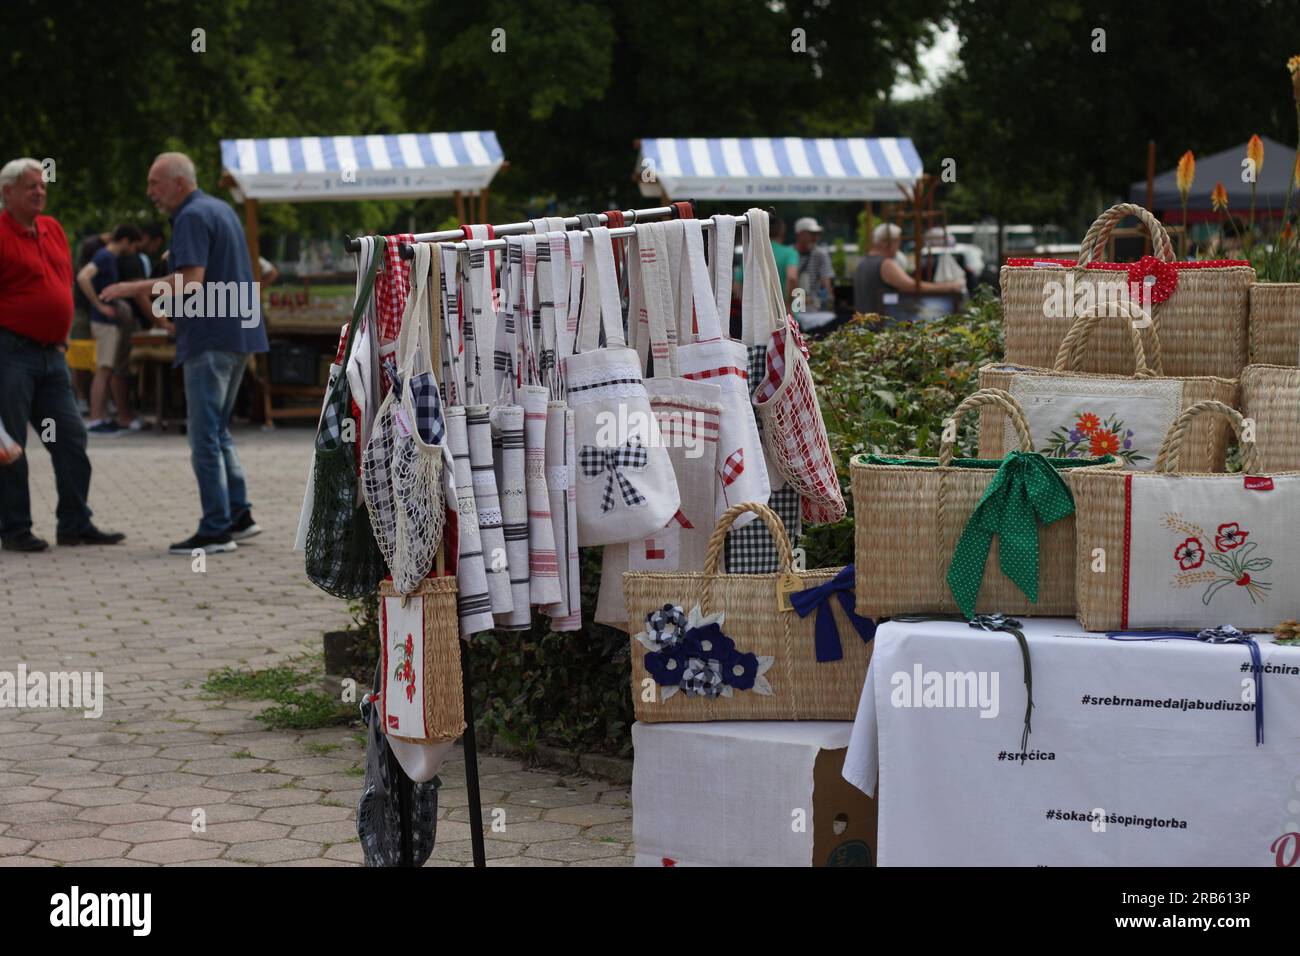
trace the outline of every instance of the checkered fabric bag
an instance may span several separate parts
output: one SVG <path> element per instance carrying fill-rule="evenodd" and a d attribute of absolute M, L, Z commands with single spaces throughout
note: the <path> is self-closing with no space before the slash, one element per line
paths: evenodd
<path fill-rule="evenodd" d="M 368 511 L 362 502 L 356 466 L 358 434 L 342 426 L 351 409 L 351 392 L 347 374 L 339 374 L 330 392 L 315 441 L 312 508 L 307 531 L 305 562 L 307 577 L 326 592 L 350 600 L 372 592 L 385 572 L 384 561 L 375 540 Z M 359 286 L 345 351 L 350 354 L 357 341 L 357 330 L 370 305 L 377 262 L 373 239 L 363 239 L 358 261 Z"/>
<path fill-rule="evenodd" d="M 767 351 L 767 375 L 752 399 L 763 421 L 767 447 L 774 465 L 804 499 L 803 517 L 810 522 L 839 521 L 847 512 L 840 483 L 807 360 L 807 351 L 794 319 L 785 310 L 783 293 L 771 248 L 767 214 L 761 210 L 750 210 L 749 242 L 745 246 L 745 273 L 755 285 L 756 302 L 761 302 L 770 317 L 771 336 Z"/>
<path fill-rule="evenodd" d="M 395 340 L 400 333 L 403 315 L 411 286 L 410 282 L 411 262 L 400 257 L 400 243 L 413 243 L 415 237 L 410 234 L 398 234 L 386 237 L 383 270 L 377 274 L 375 282 L 375 302 L 378 319 L 378 332 L 381 343 Z"/>
<path fill-rule="evenodd" d="M 727 533 L 724 556 L 728 573 L 770 574 L 778 571 L 779 555 L 776 543 L 765 523 L 756 520 L 740 529 Z M 781 482 L 781 486 L 772 492 L 768 505 L 781 521 L 792 546 L 798 548 L 802 532 L 801 513 L 801 499 L 798 492 L 776 473 L 774 477 Z M 751 394 L 763 380 L 767 363 L 767 344 L 748 346 Z M 763 426 L 759 420 L 760 434 Z"/>

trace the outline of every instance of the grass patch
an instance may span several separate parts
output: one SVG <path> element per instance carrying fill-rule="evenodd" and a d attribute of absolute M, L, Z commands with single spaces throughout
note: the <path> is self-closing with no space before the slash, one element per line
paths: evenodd
<path fill-rule="evenodd" d="M 231 754 L 231 758 L 248 759 L 255 757 L 251 752 L 246 749 L 241 750 Z"/>
<path fill-rule="evenodd" d="M 337 744 L 313 742 L 306 745 L 305 749 L 310 754 L 314 756 L 324 756 L 329 754 L 336 750 L 340 749 L 341 745 Z"/>
<path fill-rule="evenodd" d="M 308 730 L 340 725 L 348 722 L 352 715 L 352 708 L 314 688 L 321 676 L 321 662 L 310 655 L 304 655 L 283 665 L 254 671 L 226 667 L 211 673 L 203 685 L 203 690 L 214 697 L 272 701 L 273 705 L 253 717 L 271 729 Z"/>

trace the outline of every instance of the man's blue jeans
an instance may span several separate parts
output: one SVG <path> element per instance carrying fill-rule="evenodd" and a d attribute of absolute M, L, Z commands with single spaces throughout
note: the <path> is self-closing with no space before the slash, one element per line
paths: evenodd
<path fill-rule="evenodd" d="M 183 369 L 187 408 L 187 426 L 192 465 L 198 484 L 203 515 L 198 530 L 201 536 L 218 536 L 229 531 L 230 527 L 251 509 L 247 499 L 245 476 L 229 430 L 229 422 L 247 362 L 248 354 L 222 351 L 205 351 L 184 360 Z"/>
<path fill-rule="evenodd" d="M 92 469 L 86 453 L 87 433 L 79 413 L 63 353 L 55 347 L 45 348 L 0 328 L 0 419 L 15 442 L 26 448 L 29 422 L 36 430 L 51 455 L 58 496 L 56 512 L 58 533 L 78 535 L 91 527 L 91 511 L 87 504 Z M 30 530 L 31 524 L 27 454 L 7 466 L 0 466 L 0 538 L 14 538 Z"/>

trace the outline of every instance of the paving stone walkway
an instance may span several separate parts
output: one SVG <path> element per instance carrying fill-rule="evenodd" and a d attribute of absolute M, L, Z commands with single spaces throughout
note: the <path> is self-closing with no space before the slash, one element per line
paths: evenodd
<path fill-rule="evenodd" d="M 270 433 L 249 426 L 235 431 L 261 533 L 231 553 L 210 555 L 204 573 L 193 571 L 190 558 L 166 554 L 167 544 L 193 533 L 200 513 L 185 437 L 174 432 L 91 440 L 92 506 L 99 527 L 127 532 L 128 541 L 112 548 L 54 546 L 54 482 L 48 456 L 29 435 L 34 532 L 52 543 L 48 553 L 0 555 L 0 672 L 103 671 L 105 703 L 97 720 L 70 709 L 0 707 L 0 866 L 82 865 L 319 866 L 361 864 L 354 820 L 364 756 L 360 732 L 346 727 L 307 731 L 270 730 L 254 718 L 269 702 L 210 699 L 200 687 L 210 672 L 225 666 L 260 670 L 321 649 L 321 633 L 348 626 L 347 606 L 307 583 L 300 555 L 290 551 L 310 449 L 309 429 L 289 426 Z M 480 775 L 487 842 L 488 866 L 626 866 L 632 862 L 629 788 L 558 772 L 525 769 L 517 760 L 483 756 Z M 428 865 L 457 867 L 470 861 L 470 830 L 460 749 L 442 768 L 436 849 Z"/>

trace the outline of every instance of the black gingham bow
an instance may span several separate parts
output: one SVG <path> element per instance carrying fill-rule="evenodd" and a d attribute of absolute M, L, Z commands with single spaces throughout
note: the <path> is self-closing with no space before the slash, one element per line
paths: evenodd
<path fill-rule="evenodd" d="M 642 469 L 648 465 L 648 451 L 639 441 L 635 440 L 616 448 L 604 449 L 585 444 L 580 451 L 580 463 L 585 477 L 593 478 L 605 471 L 608 475 L 603 494 L 601 513 L 607 513 L 613 510 L 616 503 L 614 487 L 616 481 L 621 491 L 624 503 L 629 506 L 644 504 L 646 500 L 624 475 L 622 469 Z"/>

